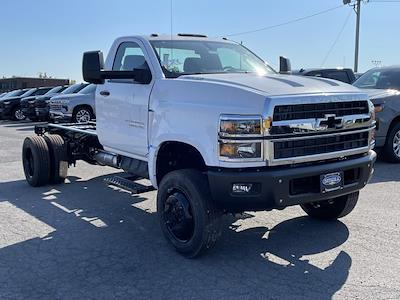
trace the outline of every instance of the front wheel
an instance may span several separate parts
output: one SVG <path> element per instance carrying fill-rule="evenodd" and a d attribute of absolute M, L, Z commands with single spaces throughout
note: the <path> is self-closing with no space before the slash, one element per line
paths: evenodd
<path fill-rule="evenodd" d="M 355 207 L 357 203 L 359 196 L 359 191 L 354 193 L 335 198 L 327 200 L 309 203 L 300 205 L 301 207 L 310 217 L 322 220 L 335 220 L 339 218 L 343 217 L 349 214 Z"/>
<path fill-rule="evenodd" d="M 165 237 L 173 246 L 178 252 L 187 257 L 193 258 L 203 253 L 208 249 L 214 246 L 221 233 L 221 212 L 215 205 L 212 200 L 209 188 L 207 177 L 197 170 L 187 169 L 170 172 L 165 176 L 160 183 L 157 198 L 157 210 L 162 231 Z"/>
<path fill-rule="evenodd" d="M 400 123 L 399 123 L 394 126 L 391 129 L 387 136 L 387 138 L 383 151 L 383 158 L 389 162 L 396 163 L 400 163 Z"/>
<path fill-rule="evenodd" d="M 16 107 L 12 110 L 12 116 L 11 116 L 13 120 L 17 121 L 21 121 L 26 119 L 26 117 L 23 112 L 22 113 L 21 107 L 18 106 Z"/>
<path fill-rule="evenodd" d="M 79 107 L 76 109 L 75 110 L 73 114 L 73 121 L 77 123 L 84 123 L 88 122 L 94 118 L 91 108 L 84 106 L 86 107 Z"/>

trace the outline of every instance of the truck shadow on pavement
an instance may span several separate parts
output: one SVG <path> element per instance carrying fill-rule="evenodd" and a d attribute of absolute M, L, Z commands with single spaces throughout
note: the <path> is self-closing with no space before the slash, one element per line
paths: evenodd
<path fill-rule="evenodd" d="M 71 184 L 58 185 L 53 187 L 31 188 L 23 181 L 0 183 L 0 207 L 6 207 L 10 222 L 8 230 L 12 237 L 0 237 L 0 242 L 6 245 L 0 251 L 0 298 L 42 298 L 53 299 L 90 298 L 107 299 L 120 298 L 139 299 L 218 298 L 329 299 L 340 289 L 347 279 L 352 260 L 346 252 L 335 253 L 332 261 L 322 261 L 323 267 L 317 267 L 302 256 L 316 254 L 335 249 L 346 241 L 349 235 L 347 227 L 341 222 L 322 223 L 303 217 L 283 221 L 272 228 L 260 227 L 251 227 L 243 230 L 238 223 L 247 221 L 226 216 L 223 236 L 215 249 L 199 259 L 193 260 L 185 259 L 171 249 L 162 236 L 154 209 L 154 193 L 146 194 L 149 198 L 133 196 L 120 190 L 114 190 L 102 183 L 102 176 L 86 181 L 76 177 L 69 177 Z M 47 228 L 44 232 L 39 227 Z"/>

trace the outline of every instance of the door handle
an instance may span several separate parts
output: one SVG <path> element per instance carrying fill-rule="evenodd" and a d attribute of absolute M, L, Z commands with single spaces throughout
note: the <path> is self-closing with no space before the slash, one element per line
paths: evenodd
<path fill-rule="evenodd" d="M 110 94 L 110 92 L 106 90 L 104 90 L 100 92 L 100 95 L 105 96 L 109 96 Z"/>

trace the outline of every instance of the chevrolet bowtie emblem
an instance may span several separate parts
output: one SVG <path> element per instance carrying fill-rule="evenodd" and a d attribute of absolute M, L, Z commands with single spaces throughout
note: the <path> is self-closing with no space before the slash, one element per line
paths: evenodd
<path fill-rule="evenodd" d="M 328 129 L 338 129 L 342 127 L 343 127 L 343 119 L 341 118 L 336 118 L 336 115 L 332 114 L 326 114 L 324 119 L 319 119 L 319 126 Z"/>

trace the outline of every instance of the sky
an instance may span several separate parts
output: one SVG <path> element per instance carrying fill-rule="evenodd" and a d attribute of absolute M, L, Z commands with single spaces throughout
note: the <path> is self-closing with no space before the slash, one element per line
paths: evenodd
<path fill-rule="evenodd" d="M 81 81 L 81 63 L 83 51 L 101 50 L 106 54 L 112 43 L 118 36 L 157 33 L 171 33 L 171 0 L 67 0 L 2 0 L 0 11 L 0 76 L 37 76 L 41 72 L 53 77 L 64 78 Z M 312 67 L 326 67 L 353 67 L 354 60 L 355 14 L 350 6 L 343 6 L 329 12 L 293 23 L 247 34 L 232 36 L 230 38 L 240 42 L 251 49 L 277 69 L 279 56 L 283 55 L 291 59 L 293 69 Z M 172 33 L 203 33 L 213 37 L 227 36 L 234 33 L 243 32 L 280 24 L 342 5 L 342 0 L 195 0 L 172 0 Z M 400 1 L 371 0 L 362 6 L 361 20 L 359 71 L 363 72 L 375 66 L 374 61 L 380 61 L 383 65 L 400 64 L 399 50 L 400 40 L 398 33 L 400 26 Z"/>

